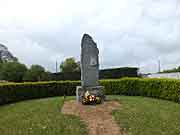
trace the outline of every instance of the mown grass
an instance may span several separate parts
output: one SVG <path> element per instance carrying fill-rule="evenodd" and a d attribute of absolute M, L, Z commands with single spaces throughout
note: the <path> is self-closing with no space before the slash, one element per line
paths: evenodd
<path fill-rule="evenodd" d="M 61 112 L 61 108 L 63 104 L 63 97 L 56 97 L 54 98 L 50 98 L 34 100 L 25 101 L 8 105 L 0 106 L 0 135 L 87 135 L 88 130 L 85 125 L 78 117 L 72 116 L 63 115 Z M 119 124 L 120 127 L 126 130 L 122 130 L 129 135 L 180 135 L 180 104 L 168 101 L 149 98 L 140 97 L 118 96 L 108 96 L 108 99 L 112 100 L 116 100 L 121 103 L 122 106 L 117 110 L 112 113 L 115 119 Z M 67 97 L 67 101 L 71 99 L 75 100 L 75 97 Z"/>
<path fill-rule="evenodd" d="M 25 101 L 8 105 L 0 106 L 0 135 L 83 135 L 87 134 L 87 130 L 86 127 L 83 122 L 81 122 L 79 118 L 72 116 L 67 116 L 62 114 L 61 112 L 61 108 L 63 104 L 63 98 L 56 97 L 54 98 L 48 98 L 44 99 L 34 100 Z"/>
<path fill-rule="evenodd" d="M 118 96 L 110 96 L 109 99 L 119 101 L 122 105 L 122 107 L 118 110 L 113 112 L 113 115 L 115 119 L 119 124 L 122 128 L 125 128 L 124 132 L 125 132 L 129 135 L 180 135 L 180 104 L 168 101 L 149 98 L 139 97 Z"/>

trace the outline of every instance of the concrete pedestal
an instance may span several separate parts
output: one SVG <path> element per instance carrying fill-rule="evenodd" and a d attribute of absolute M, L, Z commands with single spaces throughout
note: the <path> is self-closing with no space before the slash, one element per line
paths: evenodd
<path fill-rule="evenodd" d="M 82 101 L 82 97 L 83 97 L 86 91 L 89 91 L 89 93 L 94 95 L 97 96 L 101 97 L 102 101 L 106 100 L 105 99 L 105 96 L 103 92 L 104 88 L 104 86 L 99 86 L 91 87 L 87 87 L 77 86 L 76 89 L 76 100 L 77 102 L 81 102 Z"/>

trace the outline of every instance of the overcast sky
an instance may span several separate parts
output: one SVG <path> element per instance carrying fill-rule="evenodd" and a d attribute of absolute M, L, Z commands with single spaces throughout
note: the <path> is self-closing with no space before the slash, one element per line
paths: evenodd
<path fill-rule="evenodd" d="M 141 72 L 156 72 L 158 69 L 158 58 L 161 61 L 162 69 L 172 68 L 180 65 L 180 0 L 88 0 L 8 0 L 0 0 L 0 43 L 6 45 L 13 54 L 18 57 L 19 61 L 28 65 L 35 64 L 43 65 L 48 71 L 55 71 L 55 60 L 59 63 L 65 59 L 65 58 L 73 56 L 78 60 L 80 59 L 80 42 L 83 34 L 86 33 L 90 34 L 97 44 L 100 51 L 100 67 L 103 68 L 122 67 L 127 66 L 139 66 Z"/>

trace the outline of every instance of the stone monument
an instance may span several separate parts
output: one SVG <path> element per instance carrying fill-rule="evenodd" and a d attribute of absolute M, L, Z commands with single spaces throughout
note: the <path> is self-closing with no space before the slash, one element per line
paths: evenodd
<path fill-rule="evenodd" d="M 101 97 L 102 100 L 106 99 L 105 98 L 103 91 L 104 87 L 103 86 L 99 86 L 99 51 L 96 44 L 93 40 L 92 37 L 87 34 L 84 34 L 82 39 L 81 42 L 81 86 L 77 86 L 76 91 L 76 98 L 78 102 L 80 102 L 82 101 L 82 97 L 86 91 L 89 91 L 89 93 L 97 96 Z"/>

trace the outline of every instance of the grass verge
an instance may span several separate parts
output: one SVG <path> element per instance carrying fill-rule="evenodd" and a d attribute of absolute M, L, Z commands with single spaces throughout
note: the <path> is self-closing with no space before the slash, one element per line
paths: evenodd
<path fill-rule="evenodd" d="M 50 98 L 35 100 L 31 100 L 8 105 L 0 106 L 0 134 L 3 135 L 83 135 L 87 134 L 87 132 L 86 127 L 84 123 L 80 121 L 80 119 L 74 116 L 67 116 L 62 114 L 61 112 L 61 108 L 63 104 L 63 98 L 59 97 L 55 97 L 57 98 Z"/>
<path fill-rule="evenodd" d="M 58 135 L 56 134 L 65 135 L 87 135 L 87 130 L 85 125 L 78 117 L 72 116 L 67 116 L 62 114 L 60 110 L 63 104 L 63 97 L 56 97 L 54 98 L 50 98 L 34 100 L 25 101 L 8 105 L 0 106 L 0 134 L 7 135 Z M 168 101 L 149 98 L 140 97 L 118 96 L 108 96 L 108 99 L 112 100 L 116 100 L 122 104 L 121 109 L 117 110 L 112 113 L 115 119 L 119 124 L 120 127 L 127 130 L 122 130 L 130 135 L 180 135 L 180 104 Z M 71 99 L 75 100 L 75 97 L 67 97 L 67 101 Z"/>
<path fill-rule="evenodd" d="M 115 119 L 123 129 L 127 129 L 122 131 L 126 132 L 130 135 L 180 135 L 180 104 L 168 101 L 149 98 L 139 97 L 118 96 L 110 96 L 109 99 L 119 101 L 122 105 L 122 107 L 118 110 L 113 112 L 113 115 Z"/>

